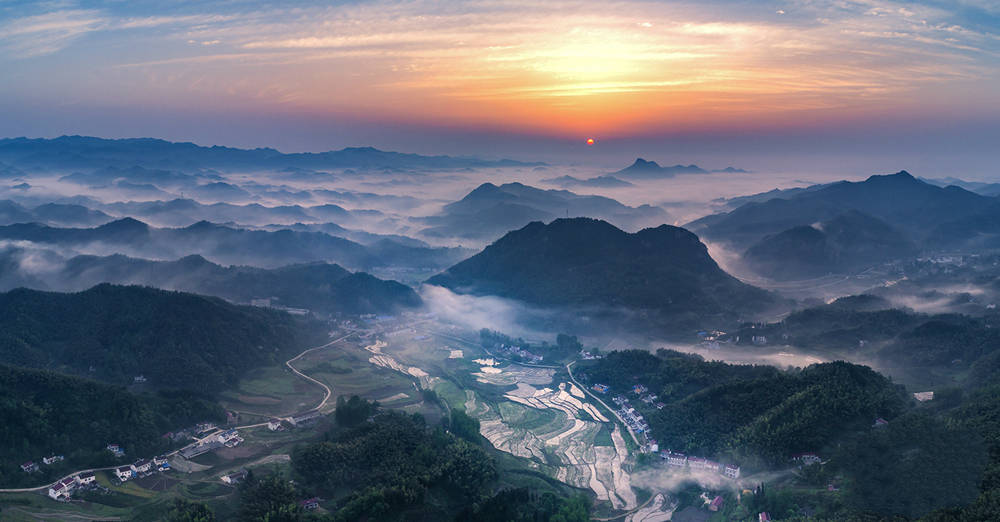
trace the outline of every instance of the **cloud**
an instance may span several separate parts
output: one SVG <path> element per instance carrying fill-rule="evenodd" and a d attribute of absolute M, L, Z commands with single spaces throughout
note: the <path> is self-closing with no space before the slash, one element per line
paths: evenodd
<path fill-rule="evenodd" d="M 14 58 L 27 58 L 55 53 L 85 34 L 97 31 L 106 25 L 107 21 L 97 10 L 64 10 L 12 19 L 0 25 L 0 44 L 5 54 Z"/>

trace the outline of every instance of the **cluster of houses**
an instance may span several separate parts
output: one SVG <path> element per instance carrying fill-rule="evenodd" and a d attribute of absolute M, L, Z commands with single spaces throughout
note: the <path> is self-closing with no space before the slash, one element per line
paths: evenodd
<path fill-rule="evenodd" d="M 217 449 L 224 447 L 232 448 L 237 446 L 244 441 L 236 429 L 228 429 L 198 443 L 186 447 L 180 450 L 180 454 L 186 459 L 190 459 Z"/>
<path fill-rule="evenodd" d="M 510 345 L 502 343 L 497 346 L 498 351 L 508 356 L 508 357 L 517 356 L 526 361 L 534 363 L 539 363 L 543 361 L 543 356 L 535 354 L 524 349 L 519 346 Z"/>
<path fill-rule="evenodd" d="M 22 464 L 21 467 L 22 471 L 29 473 L 33 473 L 39 471 L 39 467 L 37 463 L 33 461 L 29 461 Z M 43 457 L 42 460 L 43 464 L 47 465 L 51 465 L 57 462 L 65 460 L 63 455 L 53 455 L 48 457 Z"/>
<path fill-rule="evenodd" d="M 681 468 L 685 468 L 694 471 L 704 471 L 718 473 L 730 479 L 738 479 L 740 475 L 740 467 L 732 465 L 724 465 L 720 463 L 703 458 L 694 456 L 687 456 L 681 453 L 666 450 L 660 453 L 661 458 L 670 466 Z"/>
<path fill-rule="evenodd" d="M 167 457 L 163 456 L 157 456 L 150 460 L 142 459 L 135 462 L 127 466 L 122 466 L 115 469 L 114 472 L 119 481 L 125 482 L 133 478 L 146 476 L 151 474 L 156 471 L 163 472 L 171 470 Z"/>
<path fill-rule="evenodd" d="M 52 499 L 62 501 L 68 501 L 73 491 L 78 488 L 88 486 L 92 484 L 96 481 L 96 475 L 92 472 L 84 472 L 73 476 L 67 477 L 49 487 L 48 494 Z"/>

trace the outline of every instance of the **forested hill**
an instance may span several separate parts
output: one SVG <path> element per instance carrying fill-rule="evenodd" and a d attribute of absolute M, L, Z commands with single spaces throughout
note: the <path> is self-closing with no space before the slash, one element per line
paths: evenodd
<path fill-rule="evenodd" d="M 705 245 L 693 234 L 681 228 L 665 225 L 629 234 L 604 221 L 585 218 L 556 219 L 550 225 L 536 222 L 509 233 L 478 254 L 431 278 L 428 282 L 460 292 L 497 295 L 546 306 L 584 305 L 654 310 L 673 315 L 689 314 L 697 316 L 750 309 L 758 310 L 776 300 L 767 292 L 743 283 L 723 271 L 710 256 Z"/>
<path fill-rule="evenodd" d="M 319 328 L 303 319 L 270 310 L 232 305 L 220 299 L 142 287 L 103 284 L 79 293 L 55 293 L 18 289 L 0 295 L 0 362 L 21 366 L 52 369 L 120 384 L 132 383 L 135 377 L 143 376 L 151 386 L 212 392 L 233 384 L 246 371 L 254 367 L 282 362 L 291 354 L 319 342 L 322 338 Z"/>
<path fill-rule="evenodd" d="M 106 256 L 78 256 L 69 260 L 61 272 L 47 278 L 53 289 L 83 289 L 102 282 L 121 284 L 140 284 L 217 296 L 238 302 L 248 303 L 255 298 L 277 297 L 276 304 L 328 313 L 360 314 L 375 313 L 392 313 L 404 308 L 412 308 L 421 305 L 421 299 L 412 288 L 395 281 L 383 280 L 362 272 L 350 272 L 336 264 L 320 263 L 297 264 L 273 269 L 238 266 L 223 267 L 197 255 L 185 257 L 175 261 L 157 261 L 132 258 L 121 255 Z"/>
<path fill-rule="evenodd" d="M 222 412 L 218 406 L 186 392 L 163 392 L 152 395 L 135 395 L 120 387 L 48 371 L 18 368 L 0 364 L 0 485 L 7 487 L 34 486 L 55 481 L 70 472 L 78 469 L 119 464 L 158 454 L 166 449 L 166 442 L 161 436 L 164 432 L 205 420 L 221 420 Z M 105 448 L 108 443 L 120 444 L 127 456 L 117 461 Z M 39 473 L 25 474 L 18 466 L 29 460 L 40 464 Z M 42 465 L 40 458 L 62 454 L 67 460 L 51 465 Z"/>
<path fill-rule="evenodd" d="M 769 366 L 732 365 L 716 361 L 708 362 L 697 356 L 662 350 L 656 355 L 643 351 L 612 352 L 603 359 L 582 365 L 578 371 L 591 382 L 610 385 L 612 393 L 637 398 L 631 393 L 632 385 L 642 384 L 665 405 L 661 410 L 635 399 L 632 404 L 644 414 L 661 447 L 708 456 L 729 456 L 744 462 L 783 466 L 794 453 L 826 450 L 841 436 L 852 430 L 867 429 L 877 417 L 893 418 L 903 412 L 908 400 L 901 387 L 867 367 L 843 362 L 816 364 L 802 370 L 785 372 Z"/>

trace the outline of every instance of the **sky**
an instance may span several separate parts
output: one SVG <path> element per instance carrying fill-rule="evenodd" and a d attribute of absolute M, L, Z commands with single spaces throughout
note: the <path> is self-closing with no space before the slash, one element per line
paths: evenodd
<path fill-rule="evenodd" d="M 402 151 L 614 164 L 639 156 L 670 164 L 699 162 L 715 168 L 731 165 L 754 168 L 886 172 L 905 168 L 923 174 L 995 179 L 1000 139 L 1000 2 L 993 0 L 679 1 L 443 1 L 262 2 L 258 0 L 196 1 L 0 1 L 0 136 L 46 137 L 73 134 L 120 137 L 142 136 L 236 146 L 272 146 L 284 151 L 325 150 L 364 145 Z"/>

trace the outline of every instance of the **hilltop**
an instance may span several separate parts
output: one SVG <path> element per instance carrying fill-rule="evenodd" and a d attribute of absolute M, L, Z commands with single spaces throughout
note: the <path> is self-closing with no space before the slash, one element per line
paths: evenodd
<path fill-rule="evenodd" d="M 770 294 L 741 282 L 724 272 L 709 255 L 706 247 L 694 234 L 681 228 L 665 225 L 629 234 L 604 221 L 585 218 L 556 219 L 549 224 L 535 222 L 509 233 L 476 255 L 427 281 L 459 292 L 507 297 L 542 306 L 596 306 L 654 310 L 668 315 L 713 314 L 745 310 L 774 302 Z"/>

